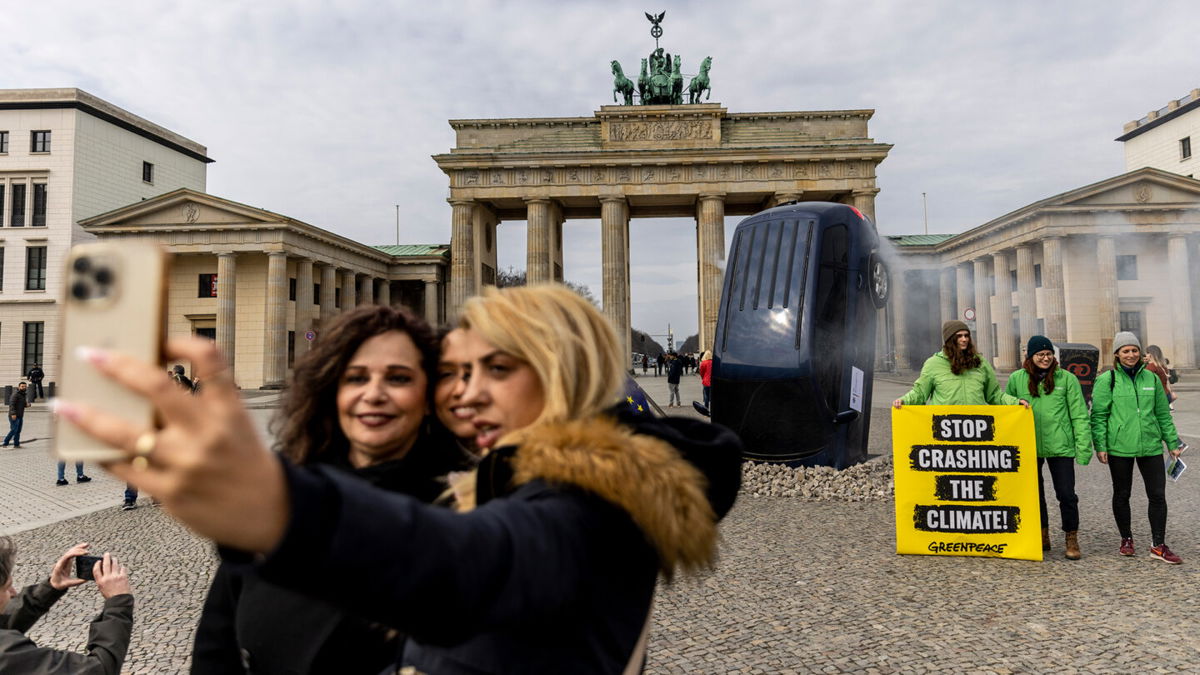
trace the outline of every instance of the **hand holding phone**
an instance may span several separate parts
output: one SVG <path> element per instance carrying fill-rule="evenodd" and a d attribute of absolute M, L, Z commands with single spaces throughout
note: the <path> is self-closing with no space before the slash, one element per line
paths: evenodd
<path fill-rule="evenodd" d="M 154 428 L 154 409 L 149 401 L 100 373 L 80 355 L 83 346 L 124 353 L 149 363 L 161 364 L 165 331 L 165 295 L 168 254 L 155 244 L 130 242 L 98 242 L 74 246 L 68 255 L 63 306 L 61 368 L 59 394 L 63 399 L 115 415 L 148 430 Z M 127 458 L 126 452 L 106 446 L 83 433 L 75 426 L 61 419 L 55 419 L 55 451 L 60 461 L 116 461 Z"/>

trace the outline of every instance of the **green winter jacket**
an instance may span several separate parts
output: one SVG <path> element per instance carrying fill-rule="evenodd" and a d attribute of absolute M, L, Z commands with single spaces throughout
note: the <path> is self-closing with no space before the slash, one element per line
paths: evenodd
<path fill-rule="evenodd" d="M 1180 441 L 1170 413 L 1165 392 L 1158 377 L 1139 363 L 1132 379 L 1122 370 L 1110 370 L 1098 376 L 1093 386 L 1091 428 L 1095 450 L 1122 457 L 1134 457 L 1162 455 L 1164 440 L 1172 450 L 1180 445 Z"/>
<path fill-rule="evenodd" d="M 995 372 L 987 361 L 981 359 L 981 365 L 958 375 L 952 374 L 950 361 L 943 352 L 939 351 L 926 360 L 912 389 L 901 398 L 903 405 L 1017 405 L 1020 399 L 1001 392 Z"/>
<path fill-rule="evenodd" d="M 1038 385 L 1039 396 L 1031 396 L 1029 390 L 1030 374 L 1024 369 L 1013 372 L 1008 381 L 1006 391 L 1009 395 L 1021 397 L 1030 402 L 1034 415 L 1038 458 L 1060 457 L 1074 457 L 1078 464 L 1087 466 L 1092 456 L 1092 437 L 1087 406 L 1078 379 L 1072 373 L 1057 367 L 1053 374 L 1055 385 L 1052 392 L 1046 395 L 1044 382 Z"/>

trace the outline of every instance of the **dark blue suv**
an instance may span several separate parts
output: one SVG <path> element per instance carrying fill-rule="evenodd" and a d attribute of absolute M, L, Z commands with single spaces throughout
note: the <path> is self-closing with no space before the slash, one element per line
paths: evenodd
<path fill-rule="evenodd" d="M 782 205 L 746 218 L 736 229 L 725 277 L 713 352 L 712 420 L 736 431 L 744 442 L 746 458 L 842 468 L 866 460 L 874 359 L 877 310 L 885 304 L 891 279 L 879 255 L 879 238 L 873 223 L 850 205 L 804 201 Z"/>

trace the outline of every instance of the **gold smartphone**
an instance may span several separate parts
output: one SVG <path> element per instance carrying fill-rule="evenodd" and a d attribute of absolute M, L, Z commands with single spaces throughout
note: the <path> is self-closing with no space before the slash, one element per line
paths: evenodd
<path fill-rule="evenodd" d="M 154 408 L 149 401 L 103 375 L 78 355 L 78 347 L 92 347 L 127 354 L 147 363 L 162 364 L 165 333 L 166 281 L 170 255 L 156 244 L 137 242 L 97 242 L 73 246 L 66 262 L 65 294 L 61 327 L 61 364 L 58 395 L 73 403 L 81 403 L 124 419 L 139 427 L 149 429 L 155 426 Z M 55 422 L 54 439 L 55 453 L 61 461 L 114 461 L 127 457 L 125 452 L 110 448 L 80 431 L 68 421 L 58 418 Z"/>

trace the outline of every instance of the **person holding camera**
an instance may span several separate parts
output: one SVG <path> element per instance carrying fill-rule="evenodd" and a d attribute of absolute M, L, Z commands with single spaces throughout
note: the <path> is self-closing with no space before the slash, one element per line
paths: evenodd
<path fill-rule="evenodd" d="M 71 569 L 77 557 L 87 554 L 89 545 L 85 543 L 78 544 L 67 551 L 55 564 L 47 580 L 24 588 L 19 594 L 14 589 L 12 576 L 15 562 L 15 544 L 10 537 L 0 537 L 0 673 L 20 673 L 24 675 L 91 675 L 95 674 L 116 675 L 120 672 L 130 642 L 134 601 L 130 588 L 127 570 L 107 552 L 94 564 L 91 572 L 100 593 L 105 599 L 102 611 L 91 623 L 86 654 L 38 646 L 24 634 L 70 589 L 83 584 L 88 579 L 71 577 Z"/>

